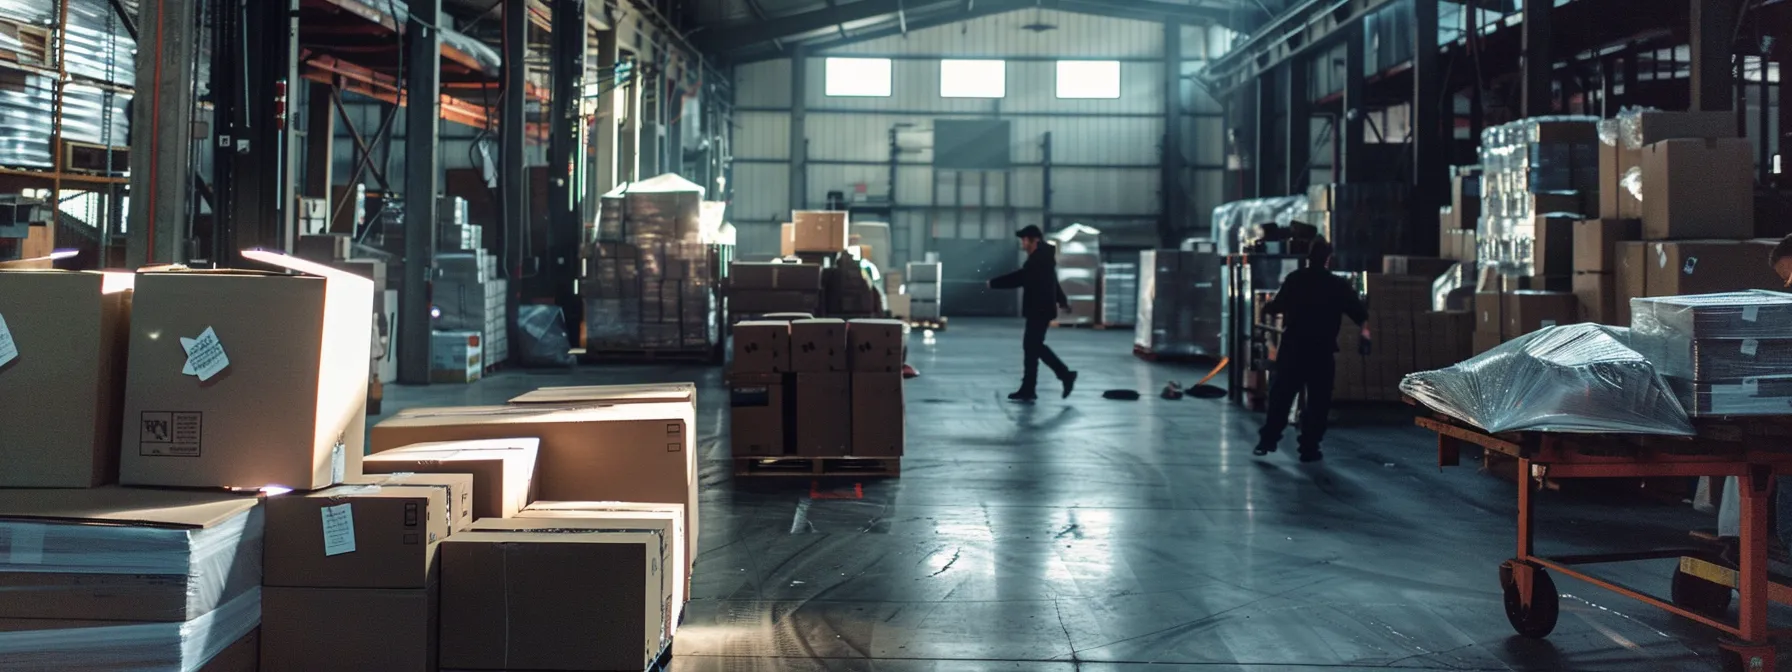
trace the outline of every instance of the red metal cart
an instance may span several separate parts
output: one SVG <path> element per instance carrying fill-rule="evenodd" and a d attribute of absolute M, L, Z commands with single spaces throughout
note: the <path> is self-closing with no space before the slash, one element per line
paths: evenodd
<path fill-rule="evenodd" d="M 1415 420 L 1418 425 L 1438 433 L 1439 466 L 1457 466 L 1465 442 L 1518 461 L 1517 555 L 1501 564 L 1499 573 L 1508 620 L 1521 636 L 1545 638 L 1555 627 L 1559 613 L 1559 598 L 1550 571 L 1585 581 L 1714 628 L 1730 636 L 1721 642 L 1725 670 L 1768 672 L 1776 669 L 1775 639 L 1792 633 L 1769 628 L 1768 603 L 1792 599 L 1792 589 L 1771 582 L 1768 565 L 1770 477 L 1792 473 L 1792 424 L 1784 418 L 1695 419 L 1696 437 L 1673 437 L 1522 432 L 1491 434 L 1439 413 Z M 1684 477 L 1739 477 L 1741 510 L 1740 561 L 1732 566 L 1708 548 L 1677 548 L 1576 556 L 1541 557 L 1534 553 L 1533 492 L 1541 479 Z M 1664 599 L 1590 574 L 1580 568 L 1590 565 L 1680 557 L 1681 561 L 1672 582 L 1672 598 Z M 1735 624 L 1726 621 L 1731 586 L 1739 593 L 1739 614 Z"/>

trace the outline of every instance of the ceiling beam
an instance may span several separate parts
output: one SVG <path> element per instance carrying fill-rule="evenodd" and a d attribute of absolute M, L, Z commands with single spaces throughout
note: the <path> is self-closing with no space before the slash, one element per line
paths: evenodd
<path fill-rule="evenodd" d="M 774 40 L 832 28 L 836 25 L 894 14 L 902 8 L 899 0 L 862 0 L 857 2 L 829 7 L 804 13 L 758 21 L 752 25 L 730 28 L 713 27 L 705 31 L 710 37 L 702 41 L 701 46 L 712 53 L 723 54 Z"/>

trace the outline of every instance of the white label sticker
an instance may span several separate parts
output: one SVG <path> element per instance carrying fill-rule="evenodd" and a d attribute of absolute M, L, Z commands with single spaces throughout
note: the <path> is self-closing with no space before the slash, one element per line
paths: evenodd
<path fill-rule="evenodd" d="M 1759 306 L 1753 305 L 1743 306 L 1741 320 L 1748 322 L 1755 322 L 1758 320 Z"/>
<path fill-rule="evenodd" d="M 1682 272 L 1686 275 L 1691 275 L 1695 273 L 1698 262 L 1698 257 L 1688 257 L 1683 264 Z"/>
<path fill-rule="evenodd" d="M 333 556 L 356 551 L 356 543 L 351 504 L 346 503 L 321 509 L 323 529 L 324 556 Z"/>
<path fill-rule="evenodd" d="M 1752 357 L 1755 356 L 1758 350 L 1759 341 L 1755 339 L 1746 339 L 1741 342 L 1741 354 Z"/>
<path fill-rule="evenodd" d="M 0 366 L 4 366 L 18 356 L 18 350 L 15 342 L 4 319 L 4 315 L 0 315 Z"/>
<path fill-rule="evenodd" d="M 45 532 L 45 527 L 41 525 L 23 523 L 10 526 L 9 563 L 16 565 L 35 565 L 42 564 Z"/>
<path fill-rule="evenodd" d="M 208 326 L 196 339 L 180 338 L 180 342 L 189 357 L 182 371 L 183 375 L 196 375 L 200 381 L 208 381 L 229 366 L 230 362 L 213 328 Z"/>

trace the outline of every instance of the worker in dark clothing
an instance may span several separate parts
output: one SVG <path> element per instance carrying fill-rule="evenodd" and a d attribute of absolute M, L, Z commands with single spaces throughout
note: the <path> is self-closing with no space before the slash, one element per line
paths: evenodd
<path fill-rule="evenodd" d="M 994 289 L 1022 289 L 1022 314 L 1026 321 L 1023 339 L 1024 368 L 1022 385 L 1018 391 L 1008 396 L 1010 400 L 1029 401 L 1037 399 L 1036 390 L 1038 366 L 1042 360 L 1061 381 L 1063 397 L 1071 395 L 1078 374 L 1067 367 L 1045 343 L 1046 333 L 1060 309 L 1069 310 L 1069 303 L 1060 286 L 1056 271 L 1055 249 L 1043 241 L 1044 234 L 1038 226 L 1028 225 L 1015 233 L 1028 257 L 1021 269 L 990 280 L 988 286 Z"/>
<path fill-rule="evenodd" d="M 1262 456 L 1276 451 L 1295 400 L 1303 390 L 1308 395 L 1302 414 L 1299 440 L 1300 462 L 1316 462 L 1322 459 L 1321 444 L 1326 429 L 1334 382 L 1336 342 L 1343 315 L 1347 315 L 1362 328 L 1362 338 L 1368 343 L 1367 310 L 1352 285 L 1330 272 L 1331 247 L 1325 240 L 1315 240 L 1308 251 L 1306 266 L 1287 275 L 1275 297 L 1263 307 L 1264 313 L 1284 315 L 1283 330 L 1269 393 L 1267 414 L 1254 455 Z"/>

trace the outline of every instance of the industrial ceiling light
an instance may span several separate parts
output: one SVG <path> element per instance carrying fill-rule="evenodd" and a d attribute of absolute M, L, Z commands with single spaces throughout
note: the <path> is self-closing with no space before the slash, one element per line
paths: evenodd
<path fill-rule="evenodd" d="M 1034 22 L 1021 26 L 1021 29 L 1031 32 L 1040 33 L 1057 29 L 1056 25 L 1046 21 L 1043 15 L 1043 9 L 1041 5 L 1036 2 L 1036 14 Z"/>

